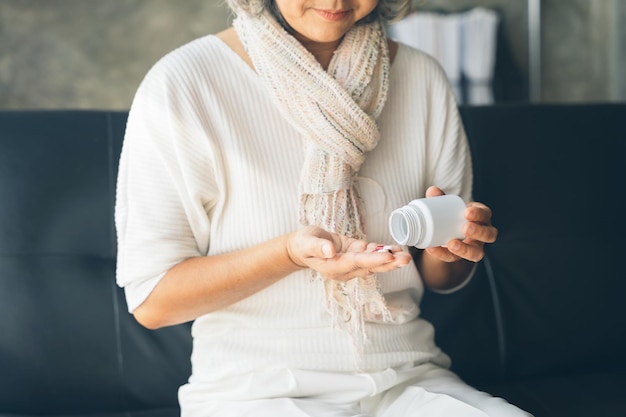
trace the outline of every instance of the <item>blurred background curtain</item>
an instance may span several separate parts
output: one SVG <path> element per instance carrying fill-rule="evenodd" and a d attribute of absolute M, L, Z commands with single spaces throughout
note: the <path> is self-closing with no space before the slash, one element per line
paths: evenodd
<path fill-rule="evenodd" d="M 445 13 L 418 11 L 412 13 L 404 19 L 389 26 L 388 31 L 391 38 L 421 50 L 434 57 L 442 66 L 451 84 L 459 103 L 474 105 L 485 105 L 494 103 L 493 83 L 496 58 L 499 17 L 497 12 L 486 8 L 478 7 L 459 13 Z"/>

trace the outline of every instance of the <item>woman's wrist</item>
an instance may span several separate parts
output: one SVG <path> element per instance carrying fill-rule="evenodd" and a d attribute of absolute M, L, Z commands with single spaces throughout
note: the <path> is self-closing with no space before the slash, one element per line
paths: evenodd
<path fill-rule="evenodd" d="M 432 255 L 426 250 L 421 250 L 416 263 L 416 265 L 425 284 L 430 288 L 438 290 L 446 290 L 456 287 L 465 281 L 470 275 L 475 263 L 461 258 L 450 262 L 447 262 Z"/>
<path fill-rule="evenodd" d="M 297 234 L 297 232 L 292 232 L 282 236 L 282 246 L 284 250 L 284 255 L 286 258 L 286 262 L 291 265 L 293 272 L 307 268 L 307 266 L 297 260 L 299 259 L 294 248 L 293 241 Z"/>

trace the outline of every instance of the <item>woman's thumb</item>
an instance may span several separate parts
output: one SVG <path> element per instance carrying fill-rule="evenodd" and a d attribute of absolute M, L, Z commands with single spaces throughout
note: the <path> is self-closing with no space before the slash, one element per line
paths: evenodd
<path fill-rule="evenodd" d="M 334 257 L 335 253 L 334 247 L 333 246 L 330 242 L 326 241 L 326 242 L 322 244 L 322 248 L 321 248 L 323 256 L 323 258 L 330 258 Z"/>

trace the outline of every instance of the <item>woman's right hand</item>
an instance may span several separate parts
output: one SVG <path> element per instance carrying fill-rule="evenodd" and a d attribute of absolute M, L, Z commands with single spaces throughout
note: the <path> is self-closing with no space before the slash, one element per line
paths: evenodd
<path fill-rule="evenodd" d="M 375 273 L 391 271 L 406 265 L 411 261 L 411 256 L 408 252 L 404 252 L 400 246 L 392 245 L 391 252 L 386 251 L 378 252 L 374 249 L 380 244 L 351 238 L 327 231 L 321 228 L 313 226 L 307 226 L 290 235 L 287 241 L 287 249 L 289 256 L 293 263 L 302 268 L 310 268 L 318 272 L 327 279 L 346 281 L 359 276 L 365 276 Z"/>

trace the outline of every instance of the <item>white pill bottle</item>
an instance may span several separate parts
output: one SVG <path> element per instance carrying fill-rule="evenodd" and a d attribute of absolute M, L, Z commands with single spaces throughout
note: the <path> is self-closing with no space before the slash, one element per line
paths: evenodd
<path fill-rule="evenodd" d="M 463 227 L 466 222 L 464 215 L 466 205 L 461 197 L 454 195 L 441 195 L 443 196 L 430 197 L 413 200 L 405 206 L 397 209 L 392 212 L 389 219 L 389 228 L 393 239 L 400 245 L 414 246 L 420 249 L 445 245 L 450 239 L 464 239 Z"/>

